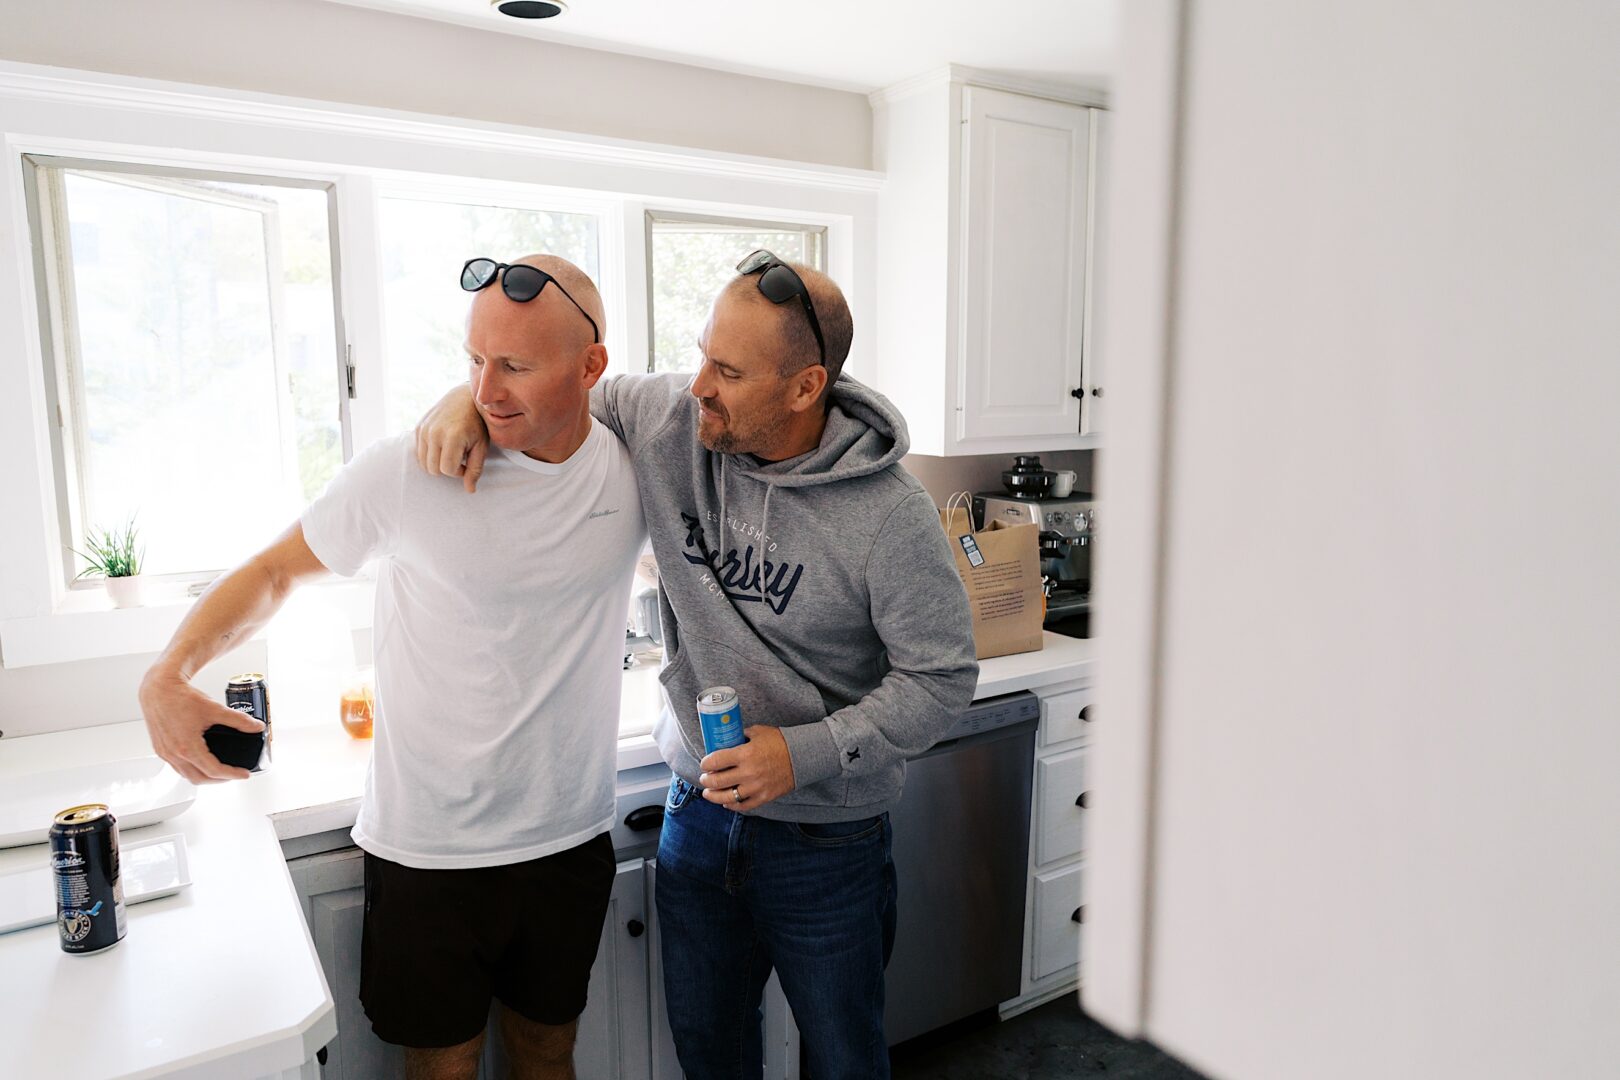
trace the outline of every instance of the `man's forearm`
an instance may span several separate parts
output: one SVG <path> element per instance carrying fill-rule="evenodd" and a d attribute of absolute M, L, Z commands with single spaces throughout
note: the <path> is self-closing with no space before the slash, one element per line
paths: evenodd
<path fill-rule="evenodd" d="M 155 673 L 189 680 L 206 664 L 246 640 L 268 623 L 300 581 L 319 576 L 326 571 L 306 545 L 300 525 L 293 525 L 274 545 L 219 578 L 200 596 L 150 670 Z"/>
<path fill-rule="evenodd" d="M 220 578 L 199 598 L 153 666 L 153 670 L 176 675 L 187 681 L 208 663 L 251 636 L 266 624 L 284 602 L 286 593 L 276 590 L 268 572 L 253 561 L 229 572 Z"/>

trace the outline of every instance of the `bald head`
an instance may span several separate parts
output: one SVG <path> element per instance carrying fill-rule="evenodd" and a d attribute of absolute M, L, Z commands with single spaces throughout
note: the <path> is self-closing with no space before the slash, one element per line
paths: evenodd
<path fill-rule="evenodd" d="M 758 289 L 759 273 L 736 276 L 722 291 L 721 298 L 736 301 L 742 308 L 774 322 L 781 347 L 778 356 L 780 373 L 785 376 L 822 361 L 814 332 L 801 302 L 795 297 L 781 304 L 774 304 Z M 798 275 L 809 293 L 825 343 L 825 362 L 829 387 L 837 380 L 851 345 L 853 333 L 852 317 L 842 291 L 830 277 L 802 263 L 786 263 Z"/>
<path fill-rule="evenodd" d="M 552 276 L 568 295 L 545 296 L 554 290 L 548 287 L 531 303 L 550 301 L 555 305 L 558 300 L 566 308 L 572 308 L 569 297 L 596 323 L 600 341 L 605 342 L 607 330 L 604 305 L 597 287 L 587 274 L 573 263 L 556 255 L 538 253 L 524 256 L 514 261 L 515 264 L 527 265 L 544 271 Z M 589 325 L 580 319 L 580 325 L 587 335 L 591 333 Z M 581 344 L 589 344 L 593 338 L 587 336 Z"/>

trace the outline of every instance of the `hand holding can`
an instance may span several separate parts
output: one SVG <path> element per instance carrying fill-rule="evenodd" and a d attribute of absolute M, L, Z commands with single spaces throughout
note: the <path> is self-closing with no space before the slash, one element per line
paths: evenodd
<path fill-rule="evenodd" d="M 697 697 L 697 708 L 706 754 L 742 745 L 746 741 L 737 692 L 729 686 L 720 686 L 707 689 Z"/>

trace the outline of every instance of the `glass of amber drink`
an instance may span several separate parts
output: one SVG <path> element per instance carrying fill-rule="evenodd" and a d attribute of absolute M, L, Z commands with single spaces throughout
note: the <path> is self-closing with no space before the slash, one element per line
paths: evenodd
<path fill-rule="evenodd" d="M 340 707 L 340 722 L 350 736 L 357 739 L 371 739 L 374 733 L 375 696 L 373 685 L 372 669 L 368 668 L 358 673 L 347 682 L 341 696 Z"/>

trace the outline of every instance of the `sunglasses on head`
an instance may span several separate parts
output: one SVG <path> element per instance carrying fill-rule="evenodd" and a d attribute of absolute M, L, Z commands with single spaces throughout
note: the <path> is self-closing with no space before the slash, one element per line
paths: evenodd
<path fill-rule="evenodd" d="M 504 264 L 488 258 L 472 258 L 465 263 L 460 278 L 461 287 L 467 292 L 477 292 L 491 285 L 499 278 L 503 293 L 514 302 L 526 303 L 535 299 L 548 284 L 554 285 L 581 313 L 593 328 L 593 343 L 600 343 L 600 333 L 596 322 L 553 276 L 541 269 L 524 264 Z"/>
<path fill-rule="evenodd" d="M 780 305 L 797 296 L 807 315 L 818 346 L 821 364 L 825 366 L 826 351 L 823 335 L 807 288 L 797 273 L 773 253 L 763 248 L 753 252 L 738 263 L 736 269 L 744 276 L 760 273 L 757 288 L 771 303 Z"/>

